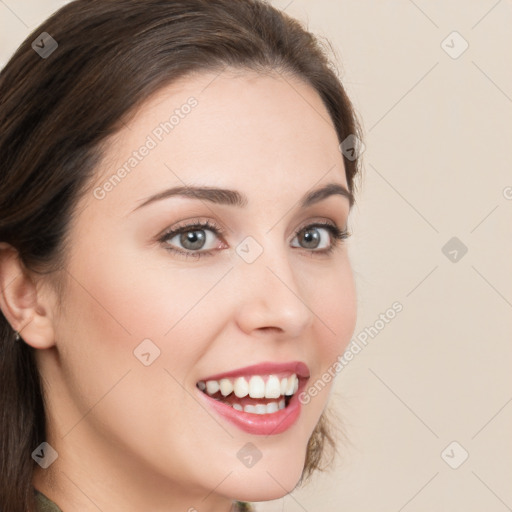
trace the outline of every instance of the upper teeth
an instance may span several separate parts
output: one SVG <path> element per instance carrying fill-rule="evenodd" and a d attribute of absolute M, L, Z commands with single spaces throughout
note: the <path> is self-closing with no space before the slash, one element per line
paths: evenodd
<path fill-rule="evenodd" d="M 252 398 L 278 398 L 283 395 L 290 396 L 294 394 L 298 388 L 298 379 L 296 373 L 281 379 L 274 375 L 269 375 L 266 381 L 264 376 L 256 375 L 250 377 L 248 381 L 246 377 L 238 377 L 233 379 L 225 378 L 218 380 L 199 381 L 198 386 L 201 390 L 206 391 L 210 396 L 220 391 L 223 396 L 228 396 L 233 392 L 238 398 L 242 398 L 248 395 Z"/>

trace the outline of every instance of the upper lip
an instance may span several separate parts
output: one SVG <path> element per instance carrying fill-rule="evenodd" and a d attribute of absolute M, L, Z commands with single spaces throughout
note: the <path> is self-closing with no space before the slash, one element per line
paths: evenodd
<path fill-rule="evenodd" d="M 300 378 L 309 378 L 310 374 L 308 366 L 304 362 L 298 361 L 277 363 L 271 362 L 264 362 L 241 368 L 209 376 L 200 380 L 204 381 L 215 380 L 219 380 L 223 378 L 230 378 L 253 375 L 269 375 L 279 373 L 287 373 L 291 374 L 295 373 Z"/>

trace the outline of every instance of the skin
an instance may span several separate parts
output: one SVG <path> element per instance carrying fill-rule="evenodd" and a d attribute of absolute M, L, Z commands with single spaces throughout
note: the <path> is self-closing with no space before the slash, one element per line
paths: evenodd
<path fill-rule="evenodd" d="M 259 501 L 279 498 L 294 488 L 302 472 L 307 442 L 326 404 L 333 381 L 304 407 L 298 420 L 289 430 L 274 436 L 255 436 L 242 431 L 198 403 L 196 382 L 208 376 L 265 361 L 304 361 L 309 367 L 313 384 L 345 350 L 356 323 L 356 292 L 345 240 L 329 255 L 316 255 L 294 231 L 316 221 L 329 221 L 345 228 L 350 210 L 348 198 L 335 194 L 304 210 L 297 203 L 306 192 L 330 182 L 348 186 L 339 143 L 327 111 L 314 88 L 290 76 L 225 71 L 221 74 L 197 74 L 173 83 L 148 100 L 120 132 L 108 141 L 106 157 L 97 171 L 95 186 L 101 186 L 173 111 L 193 95 L 199 104 L 101 201 L 90 191 L 79 200 L 69 235 L 70 252 L 60 276 L 66 280 L 60 310 L 50 277 L 37 277 L 21 267 L 12 250 L 2 250 L 2 285 L 15 278 L 2 295 L 2 309 L 14 329 L 22 330 L 23 341 L 36 348 L 37 362 L 47 394 L 48 441 L 60 456 L 48 469 L 36 468 L 33 484 L 66 511 L 125 510 L 229 512 L 233 499 Z M 211 220 L 226 229 L 218 239 L 209 231 L 212 257 L 186 258 L 166 250 L 170 243 L 156 241 L 159 234 L 185 220 Z M 147 198 L 167 188 L 184 184 L 205 185 L 233 189 L 245 194 L 249 202 L 244 208 L 179 197 L 164 199 L 132 211 Z M 259 258 L 249 265 L 234 250 L 249 235 L 264 249 Z M 145 367 L 132 352 L 147 337 L 160 349 L 160 356 Z M 237 452 L 249 441 L 263 454 L 260 462 L 248 469 L 237 457 Z M 327 246 L 330 232 L 321 230 Z M 171 243 L 184 250 L 176 236 Z"/>

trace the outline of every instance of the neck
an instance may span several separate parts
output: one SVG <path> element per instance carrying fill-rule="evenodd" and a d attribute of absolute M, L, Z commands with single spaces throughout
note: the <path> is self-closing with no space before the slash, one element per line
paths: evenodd
<path fill-rule="evenodd" d="M 34 471 L 32 482 L 34 487 L 57 505 L 64 512 L 79 510 L 83 512 L 98 512 L 98 510 L 122 510 L 126 512 L 138 512 L 142 510 L 173 512 L 235 512 L 237 508 L 232 499 L 199 487 L 186 487 L 183 482 L 177 482 L 156 474 L 148 468 L 143 469 L 144 463 L 128 458 L 124 459 L 115 457 L 111 454 L 85 453 L 70 453 L 70 445 L 62 446 L 57 442 L 49 440 L 49 444 L 57 449 L 59 456 L 48 469 L 42 469 L 38 465 Z M 72 446 L 80 446 L 80 442 L 75 442 Z"/>

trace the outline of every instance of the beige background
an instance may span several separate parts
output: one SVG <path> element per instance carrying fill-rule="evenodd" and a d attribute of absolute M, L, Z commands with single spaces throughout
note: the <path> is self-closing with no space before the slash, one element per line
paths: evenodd
<path fill-rule="evenodd" d="M 512 3 L 508 0 L 438 1 L 414 0 L 275 0 L 273 4 L 307 23 L 312 31 L 331 40 L 341 64 L 341 75 L 362 119 L 366 144 L 361 194 L 352 214 L 350 250 L 358 287 L 359 313 L 355 337 L 373 324 L 397 300 L 403 308 L 341 372 L 331 401 L 345 421 L 349 443 L 341 446 L 337 468 L 282 499 L 257 506 L 261 512 L 368 511 L 474 511 L 499 512 L 512 509 L 512 178 L 510 150 L 512 135 Z M 19 43 L 64 1 L 2 0 L 0 4 L 0 65 L 4 65 Z M 453 236 L 469 249 L 454 263 L 441 250 Z M 470 457 L 456 469 L 450 468 L 460 462 L 465 450 Z M 466 40 L 467 50 L 456 58 Z"/>

